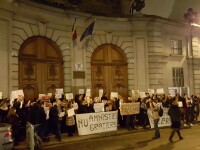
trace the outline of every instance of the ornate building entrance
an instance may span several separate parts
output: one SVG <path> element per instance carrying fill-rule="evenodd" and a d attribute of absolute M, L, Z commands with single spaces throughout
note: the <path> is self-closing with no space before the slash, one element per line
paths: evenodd
<path fill-rule="evenodd" d="M 128 94 L 127 81 L 127 63 L 126 58 L 124 53 L 121 49 L 116 46 L 112 45 L 103 45 L 101 46 L 100 46 L 93 52 L 92 57 L 91 63 L 92 69 L 91 67 L 92 73 L 92 97 L 98 97 L 99 95 L 99 89 L 103 89 L 104 92 L 107 93 L 107 97 L 108 95 L 109 97 L 111 92 L 119 92 L 117 93 L 125 98 L 127 98 Z"/>
<path fill-rule="evenodd" d="M 55 89 L 56 88 L 63 87 L 63 63 L 62 56 L 59 49 L 58 48 L 55 43 L 50 40 L 46 38 L 40 37 L 32 37 L 25 41 L 22 45 L 20 49 L 19 56 L 19 88 L 24 90 L 25 98 L 26 100 L 29 99 L 33 100 L 34 98 L 38 97 L 38 94 L 54 93 Z"/>

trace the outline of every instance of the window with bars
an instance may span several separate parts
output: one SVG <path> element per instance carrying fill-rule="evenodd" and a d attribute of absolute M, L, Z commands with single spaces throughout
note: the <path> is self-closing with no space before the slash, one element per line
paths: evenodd
<path fill-rule="evenodd" d="M 173 83 L 174 87 L 184 87 L 184 81 L 183 68 L 174 68 L 176 67 L 172 68 L 173 76 Z"/>
<path fill-rule="evenodd" d="M 182 41 L 180 40 L 172 40 L 170 41 L 171 49 L 171 54 L 180 55 L 182 55 Z"/>

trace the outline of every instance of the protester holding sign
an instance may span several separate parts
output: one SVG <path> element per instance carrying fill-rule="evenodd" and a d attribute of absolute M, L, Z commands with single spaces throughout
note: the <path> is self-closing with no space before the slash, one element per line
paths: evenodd
<path fill-rule="evenodd" d="M 178 93 L 176 93 L 175 98 L 177 101 L 178 99 L 178 106 L 181 112 L 181 118 L 183 122 L 185 122 L 186 116 L 186 99 L 183 97 Z M 186 124 L 185 125 L 186 127 Z"/>
<path fill-rule="evenodd" d="M 192 98 L 187 95 L 185 95 L 186 105 L 186 125 L 184 126 L 189 126 L 187 125 L 193 126 L 194 118 L 194 103 Z"/>
<path fill-rule="evenodd" d="M 1 123 L 5 123 L 6 122 L 6 118 L 9 110 L 9 99 L 3 99 L 0 104 L 0 121 Z"/>
<path fill-rule="evenodd" d="M 75 117 L 74 119 L 75 112 L 74 115 L 70 115 L 69 112 L 69 110 L 75 111 L 74 110 L 72 107 L 73 107 L 72 102 L 73 101 L 68 101 L 67 105 L 66 118 L 66 123 L 68 135 L 69 137 L 73 136 L 75 121 Z"/>
<path fill-rule="evenodd" d="M 63 140 L 61 138 L 61 128 L 59 120 L 59 114 L 57 106 L 57 104 L 55 101 L 53 104 L 53 107 L 50 108 L 49 117 L 49 119 L 51 126 L 52 129 L 54 134 L 55 134 L 55 138 L 59 141 Z"/>
<path fill-rule="evenodd" d="M 192 97 L 194 104 L 194 113 L 195 115 L 194 116 L 196 122 L 198 120 L 199 112 L 200 108 L 199 110 L 199 98 L 195 95 L 192 96 Z"/>
<path fill-rule="evenodd" d="M 16 108 L 16 112 L 19 117 L 21 129 L 20 127 L 20 137 L 22 140 L 25 139 L 26 135 L 26 131 L 24 130 L 26 126 L 27 118 L 27 108 L 25 106 L 24 96 L 22 95 L 18 95 L 18 98 L 14 100 L 14 102 L 13 107 Z M 21 94 L 21 90 L 19 90 L 20 92 Z"/>
<path fill-rule="evenodd" d="M 154 122 L 154 128 L 155 132 L 153 138 L 151 139 L 156 139 L 160 138 L 160 133 L 158 125 L 159 120 L 159 116 L 158 111 L 159 113 L 160 106 L 157 99 L 150 99 L 150 108 L 152 111 Z"/>
<path fill-rule="evenodd" d="M 178 106 L 178 99 L 177 101 L 174 97 L 174 99 L 172 99 L 171 103 L 168 113 L 169 117 L 170 116 L 172 124 L 171 127 L 172 127 L 172 131 L 170 136 L 169 139 L 170 142 L 174 142 L 173 141 L 172 139 L 176 131 L 179 137 L 179 140 L 182 140 L 183 138 L 180 133 L 181 119 L 181 112 Z"/>
<path fill-rule="evenodd" d="M 140 101 L 140 112 L 138 116 L 139 124 L 140 125 L 144 128 L 146 128 L 149 123 L 148 115 L 147 114 L 147 110 L 149 107 L 149 99 L 151 98 L 146 98 L 148 97 L 139 99 Z"/>
<path fill-rule="evenodd" d="M 16 108 L 12 107 L 14 108 L 10 108 L 7 118 L 7 122 L 12 125 L 11 126 L 11 127 L 14 140 L 14 144 L 18 144 L 18 143 L 20 139 L 20 122 L 19 117 L 16 113 Z"/>
<path fill-rule="evenodd" d="M 81 104 L 83 108 L 83 113 L 90 113 L 94 112 L 93 103 L 93 101 L 90 97 L 86 96 L 85 96 L 84 100 Z"/>
<path fill-rule="evenodd" d="M 135 101 L 130 98 L 132 97 L 128 97 L 128 100 L 126 101 L 123 102 L 125 103 L 121 103 L 120 108 L 120 112 L 123 117 L 125 117 L 126 123 L 126 127 L 128 130 L 132 130 L 135 129 L 135 114 L 139 114 L 140 110 L 140 103 L 138 102 L 133 102 Z"/>
<path fill-rule="evenodd" d="M 102 101 L 107 100 L 108 100 L 107 93 L 103 93 L 103 94 L 101 98 Z"/>

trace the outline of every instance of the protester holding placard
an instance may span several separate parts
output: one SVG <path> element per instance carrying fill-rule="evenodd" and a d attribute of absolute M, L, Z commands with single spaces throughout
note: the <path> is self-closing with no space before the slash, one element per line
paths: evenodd
<path fill-rule="evenodd" d="M 155 132 L 153 138 L 151 139 L 156 139 L 160 138 L 160 133 L 158 125 L 159 120 L 159 116 L 158 111 L 159 113 L 160 106 L 157 99 L 150 99 L 150 108 L 152 111 L 152 113 L 154 121 L 154 128 Z"/>
<path fill-rule="evenodd" d="M 85 98 L 85 94 L 80 94 L 76 96 L 75 101 L 78 105 L 78 112 L 77 113 L 79 114 L 84 113 L 84 106 L 82 105 Z"/>
<path fill-rule="evenodd" d="M 178 105 L 181 112 L 181 118 L 183 122 L 185 122 L 186 116 L 186 106 L 187 108 L 186 103 L 186 99 L 183 97 L 178 93 L 176 93 L 175 98 L 177 101 L 178 99 Z M 183 125 L 187 126 L 186 123 Z"/>
<path fill-rule="evenodd" d="M 40 101 L 37 103 L 39 103 L 38 106 L 38 113 L 37 111 L 38 115 L 38 125 L 39 123 L 38 132 L 39 130 L 38 134 L 41 138 L 43 141 L 47 135 L 47 131 L 46 128 L 47 130 L 47 125 L 46 114 L 44 109 L 45 105 L 44 107 L 44 102 Z"/>
<path fill-rule="evenodd" d="M 101 98 L 102 101 L 107 100 L 108 100 L 107 93 L 103 93 L 103 94 Z"/>
<path fill-rule="evenodd" d="M 118 122 L 120 126 L 121 127 L 125 127 L 125 119 L 123 119 L 122 115 L 120 113 L 120 103 L 123 103 L 124 102 L 124 98 L 121 96 L 117 94 L 119 93 L 113 92 L 113 96 L 111 93 L 110 99 L 108 103 L 110 110 L 111 111 L 116 111 L 117 109 L 118 113 Z"/>
<path fill-rule="evenodd" d="M 169 140 L 171 142 L 173 142 L 173 140 L 172 140 L 175 133 L 176 131 L 179 137 L 179 140 L 182 140 L 183 138 L 180 133 L 181 119 L 181 112 L 178 106 L 178 100 L 174 98 L 175 99 L 172 99 L 168 113 L 169 117 L 170 116 L 172 124 L 171 127 L 172 127 L 172 131 L 170 135 Z"/>
<path fill-rule="evenodd" d="M 128 97 L 128 100 L 125 100 L 124 103 L 121 104 L 120 109 L 121 114 L 124 114 L 122 113 L 123 109 L 125 111 L 123 112 L 128 114 L 124 115 L 122 116 L 125 117 L 126 123 L 126 128 L 130 131 L 135 129 L 135 114 L 138 114 L 140 109 L 140 105 L 139 103 L 135 103 L 135 101 L 130 98 L 132 97 Z M 124 107 L 123 105 L 125 104 L 125 107 L 124 109 L 121 107 Z"/>
<path fill-rule="evenodd" d="M 70 102 L 69 100 L 67 104 L 66 115 L 66 123 L 68 135 L 69 137 L 73 136 L 74 129 L 75 123 L 75 119 L 73 114 L 71 117 L 71 114 L 70 116 L 67 110 L 73 109 L 72 104 L 71 100 Z"/>
<path fill-rule="evenodd" d="M 195 113 L 194 117 L 196 121 L 198 120 L 199 112 L 199 98 L 195 95 L 192 96 L 192 97 L 194 104 L 194 115 Z"/>
<path fill-rule="evenodd" d="M 84 101 L 82 103 L 83 109 L 83 113 L 90 113 L 94 112 L 93 103 L 93 101 L 90 97 L 86 96 L 85 95 Z"/>
<path fill-rule="evenodd" d="M 18 144 L 18 143 L 20 139 L 20 122 L 19 117 L 16 112 L 16 108 L 12 107 L 13 108 L 10 108 L 7 118 L 7 122 L 10 124 L 11 124 L 12 134 L 14 139 L 14 143 L 15 145 Z"/>
<path fill-rule="evenodd" d="M 170 106 L 171 100 L 174 98 L 170 95 L 169 94 L 163 102 L 163 107 L 169 108 Z"/>
<path fill-rule="evenodd" d="M 51 126 L 51 130 L 52 128 L 54 135 L 55 133 L 55 138 L 59 141 L 63 140 L 61 138 L 61 128 L 59 120 L 59 114 L 57 106 L 57 104 L 55 101 L 53 104 L 53 107 L 50 108 L 49 117 L 49 121 Z"/>
<path fill-rule="evenodd" d="M 2 123 L 6 123 L 6 119 L 9 109 L 9 99 L 3 99 L 0 104 L 0 122 Z"/>
<path fill-rule="evenodd" d="M 185 95 L 186 103 L 186 126 L 191 125 L 189 126 L 193 126 L 194 118 L 194 103 L 192 98 L 187 95 Z"/>
<path fill-rule="evenodd" d="M 25 107 L 26 105 L 25 106 L 24 96 L 20 95 L 19 95 L 17 99 L 14 100 L 14 102 L 13 107 L 16 108 L 16 112 L 19 117 L 20 123 L 20 128 L 21 126 L 20 131 L 20 136 L 21 140 L 24 140 L 26 136 L 26 130 L 25 130 L 28 117 L 27 114 L 27 108 Z"/>
<path fill-rule="evenodd" d="M 149 98 L 146 97 L 144 98 L 139 99 L 140 103 L 140 112 L 138 116 L 139 124 L 140 125 L 145 129 L 147 126 L 148 124 L 149 126 L 149 121 L 147 113 L 147 111 L 149 107 Z"/>

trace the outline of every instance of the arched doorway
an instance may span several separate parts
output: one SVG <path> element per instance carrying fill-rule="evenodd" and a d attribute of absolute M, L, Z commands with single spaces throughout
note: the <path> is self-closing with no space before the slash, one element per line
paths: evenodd
<path fill-rule="evenodd" d="M 19 89 L 23 89 L 25 96 L 25 100 L 29 99 L 33 100 L 33 99 L 38 97 L 38 94 L 54 93 L 56 88 L 60 88 L 63 87 L 63 62 L 61 53 L 56 44 L 49 39 L 42 37 L 32 37 L 25 41 L 21 46 L 19 53 Z"/>
<path fill-rule="evenodd" d="M 92 77 L 92 97 L 98 97 L 99 95 L 99 89 L 103 89 L 103 91 L 108 94 L 106 95 L 109 97 L 111 92 L 119 92 L 117 93 L 125 98 L 127 98 L 128 94 L 127 81 L 127 63 L 126 58 L 124 53 L 119 47 L 112 45 L 108 44 L 110 45 L 101 45 L 93 52 L 91 62 L 92 69 L 91 67 Z"/>

